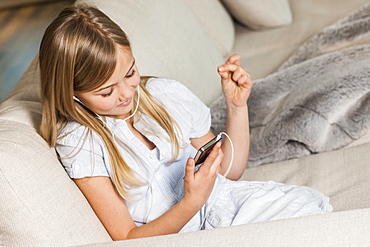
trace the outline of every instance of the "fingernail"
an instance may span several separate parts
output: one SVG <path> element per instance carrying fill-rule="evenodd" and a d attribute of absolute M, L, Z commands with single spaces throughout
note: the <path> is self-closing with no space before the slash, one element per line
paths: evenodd
<path fill-rule="evenodd" d="M 218 70 L 221 72 L 226 70 L 222 67 L 219 67 Z"/>

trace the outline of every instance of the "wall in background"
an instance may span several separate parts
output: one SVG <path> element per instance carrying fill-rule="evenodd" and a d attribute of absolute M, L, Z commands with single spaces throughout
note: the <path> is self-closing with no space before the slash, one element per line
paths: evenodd
<path fill-rule="evenodd" d="M 38 52 L 40 42 L 45 29 L 49 24 L 59 13 L 65 6 L 73 3 L 73 1 L 56 1 L 18 0 L 14 1 L 4 0 L 0 0 L 0 103 L 4 101 L 21 77 Z M 29 4 L 32 3 L 38 2 L 38 4 Z"/>

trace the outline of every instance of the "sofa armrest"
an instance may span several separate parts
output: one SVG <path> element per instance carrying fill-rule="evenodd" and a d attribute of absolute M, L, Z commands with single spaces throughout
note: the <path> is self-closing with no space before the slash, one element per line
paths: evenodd
<path fill-rule="evenodd" d="M 140 239 L 121 241 L 91 245 L 96 247 L 103 246 L 123 246 L 127 247 L 142 246 L 174 246 L 178 247 L 185 246 L 273 246 L 334 246 L 338 247 L 343 246 L 368 246 L 370 239 L 369 235 L 370 229 L 370 209 L 362 209 L 334 213 L 323 215 L 316 215 L 304 217 L 251 224 L 201 231 Z"/>

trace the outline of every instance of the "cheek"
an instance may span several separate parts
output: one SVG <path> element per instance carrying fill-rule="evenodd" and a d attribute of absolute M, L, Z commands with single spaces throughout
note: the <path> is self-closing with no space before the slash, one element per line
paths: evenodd
<path fill-rule="evenodd" d="M 134 76 L 130 78 L 128 79 L 130 80 L 126 80 L 127 84 L 126 85 L 131 89 L 129 90 L 134 90 L 134 88 L 136 88 L 140 83 L 140 77 L 135 75 L 136 76 Z"/>
<path fill-rule="evenodd" d="M 102 114 L 105 112 L 109 112 L 111 110 L 115 107 L 115 100 L 111 99 L 107 97 L 108 98 L 104 98 L 97 100 L 95 100 L 93 106 L 94 104 L 95 112 Z"/>
<path fill-rule="evenodd" d="M 135 83 L 136 81 L 135 86 L 138 86 L 140 83 L 141 79 L 139 74 L 138 74 L 134 77 Z"/>
<path fill-rule="evenodd" d="M 133 86 L 135 86 L 135 87 L 139 85 L 140 84 L 140 80 L 141 80 L 139 72 L 137 71 L 133 77 L 131 78 L 133 82 Z"/>

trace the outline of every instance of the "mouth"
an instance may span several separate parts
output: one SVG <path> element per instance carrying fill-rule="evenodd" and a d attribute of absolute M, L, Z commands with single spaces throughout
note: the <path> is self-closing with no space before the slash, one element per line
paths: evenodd
<path fill-rule="evenodd" d="M 133 98 L 130 98 L 125 101 L 119 104 L 118 107 L 123 107 L 127 106 L 131 103 L 132 99 Z"/>

